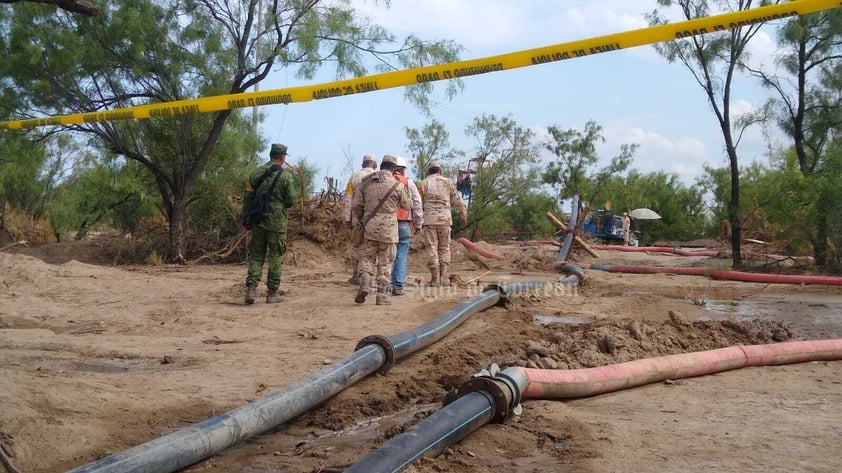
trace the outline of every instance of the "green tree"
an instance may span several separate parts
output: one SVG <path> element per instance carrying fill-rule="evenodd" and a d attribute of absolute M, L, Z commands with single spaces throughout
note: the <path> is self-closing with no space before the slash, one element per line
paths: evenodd
<path fill-rule="evenodd" d="M 751 123 L 734 123 L 731 112 L 731 97 L 733 80 L 740 67 L 750 41 L 760 29 L 763 23 L 756 23 L 721 32 L 694 36 L 675 41 L 653 45 L 657 52 L 671 62 L 680 62 L 690 71 L 694 79 L 704 92 L 718 122 L 724 141 L 725 151 L 728 157 L 730 173 L 730 194 L 728 208 L 728 217 L 731 225 L 732 237 L 731 241 L 733 266 L 741 266 L 740 195 L 739 159 L 737 149 L 739 141 L 735 136 L 735 128 L 743 128 Z M 659 7 L 649 17 L 652 24 L 666 24 L 665 11 L 677 6 L 683 17 L 688 20 L 708 16 L 712 13 L 709 0 L 658 0 Z M 734 11 L 746 10 L 765 1 L 742 0 L 720 0 L 721 5 L 727 10 Z M 740 132 L 736 129 L 736 136 L 740 136 Z"/>
<path fill-rule="evenodd" d="M 0 211 L 7 204 L 18 208 L 32 215 L 41 195 L 41 185 L 39 181 L 40 170 L 46 161 L 46 147 L 35 132 L 17 134 L 11 133 L 0 133 Z"/>
<path fill-rule="evenodd" d="M 520 126 L 511 116 L 499 117 L 492 115 L 484 115 L 474 119 L 473 123 L 465 128 L 465 134 L 476 143 L 470 153 L 477 165 L 473 188 L 469 199 L 468 216 L 471 238 L 475 239 L 479 234 L 488 234 L 493 231 L 503 229 L 505 207 L 514 203 L 534 190 L 540 183 L 536 164 L 539 148 L 534 142 L 534 133 L 527 128 Z"/>
<path fill-rule="evenodd" d="M 4 58 L 0 77 L 8 77 L 24 99 L 16 114 L 21 117 L 89 112 L 210 95 L 241 93 L 262 82 L 274 68 L 292 67 L 301 78 L 312 78 L 322 65 L 332 64 L 340 77 L 366 74 L 365 58 L 373 56 L 384 61 L 391 58 L 401 66 L 456 59 L 459 48 L 447 41 L 425 42 L 411 36 L 401 43 L 392 35 L 358 15 L 348 1 L 266 2 L 265 11 L 258 8 L 265 2 L 222 0 L 187 0 L 180 2 L 153 0 L 103 0 L 101 15 L 88 17 L 49 11 L 36 5 L 21 4 L 0 21 Z M 251 152 L 240 156 L 253 156 L 262 146 L 253 128 L 244 128 L 230 119 L 243 114 L 228 110 L 219 112 L 147 120 L 81 124 L 70 128 L 96 137 L 108 151 L 141 163 L 153 175 L 169 225 L 169 258 L 173 259 L 184 253 L 186 221 L 193 195 L 224 133 L 245 133 L 251 137 Z M 429 88 L 407 88 L 407 97 L 419 100 Z"/>
<path fill-rule="evenodd" d="M 154 198 L 154 189 L 142 167 L 137 163 L 112 155 L 101 157 L 94 153 L 87 153 L 75 166 L 70 176 L 63 180 L 57 188 L 55 198 L 50 200 L 47 210 L 51 224 L 58 235 L 74 234 L 77 240 L 82 239 L 90 231 L 101 225 L 110 225 L 127 232 L 134 232 L 141 218 L 150 217 L 158 212 Z"/>
<path fill-rule="evenodd" d="M 410 128 L 404 128 L 408 142 L 407 147 L 412 155 L 412 166 L 414 174 L 420 179 L 424 177 L 431 161 L 438 160 L 444 165 L 462 154 L 451 148 L 449 132 L 441 122 L 433 120 L 420 129 Z"/>
<path fill-rule="evenodd" d="M 94 3 L 84 0 L 0 0 L 0 3 L 10 4 L 24 1 L 36 3 L 51 4 L 59 8 L 70 12 L 82 14 L 82 15 L 95 16 L 100 13 L 100 8 Z"/>
<path fill-rule="evenodd" d="M 56 187 L 69 171 L 78 154 L 80 149 L 70 136 L 44 135 L 33 132 L 24 134 L 10 133 L 0 134 L 0 192 L 0 200 L 16 207 L 27 214 L 35 221 L 42 219 L 47 207 L 55 192 Z"/>
<path fill-rule="evenodd" d="M 578 194 L 583 201 L 594 203 L 612 200 L 613 196 L 604 194 L 603 187 L 608 180 L 627 170 L 639 145 L 635 144 L 623 144 L 618 155 L 612 158 L 609 164 L 603 168 L 595 169 L 599 159 L 596 149 L 597 143 L 604 142 L 602 128 L 593 121 L 588 121 L 583 130 L 571 129 L 565 130 L 557 126 L 549 126 L 548 131 L 550 139 L 544 146 L 556 156 L 556 160 L 549 163 L 542 176 L 543 182 L 558 188 L 560 199 L 567 199 Z"/>
<path fill-rule="evenodd" d="M 815 208 L 815 219 L 803 227 L 809 234 L 817 264 L 824 266 L 828 261 L 828 243 L 833 195 L 839 181 L 829 181 L 825 178 L 830 170 L 825 155 L 834 133 L 842 124 L 842 65 L 842 9 L 833 9 L 809 15 L 793 18 L 782 27 L 779 33 L 780 48 L 776 61 L 779 70 L 771 71 L 744 66 L 766 86 L 774 91 L 777 97 L 771 103 L 780 126 L 792 139 L 799 172 L 812 181 L 818 192 L 814 193 L 816 200 L 808 205 Z"/>
<path fill-rule="evenodd" d="M 546 238 L 552 237 L 556 230 L 546 217 L 546 212 L 550 211 L 559 215 L 558 199 L 545 193 L 534 191 L 527 193 L 505 207 L 503 214 L 507 222 L 520 239 L 524 240 Z"/>

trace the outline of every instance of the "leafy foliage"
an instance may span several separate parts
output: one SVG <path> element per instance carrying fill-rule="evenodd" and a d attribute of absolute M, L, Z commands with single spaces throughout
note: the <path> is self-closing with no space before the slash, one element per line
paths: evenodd
<path fill-rule="evenodd" d="M 420 129 L 404 128 L 408 142 L 407 147 L 412 155 L 412 169 L 415 176 L 424 176 L 432 161 L 437 160 L 444 166 L 457 157 L 462 155 L 460 151 L 453 150 L 450 146 L 450 134 L 441 122 L 433 120 Z"/>
<path fill-rule="evenodd" d="M 103 0 L 102 14 L 92 18 L 45 11 L 35 5 L 20 5 L 9 18 L 0 18 L 0 53 L 6 58 L 0 78 L 20 92 L 14 114 L 22 117 L 89 112 L 210 95 L 242 93 L 265 79 L 277 67 L 292 67 L 300 77 L 311 79 L 322 65 L 334 65 L 338 76 L 366 74 L 366 57 L 393 58 L 403 64 L 454 60 L 460 49 L 450 41 L 426 42 L 411 37 L 394 50 L 395 37 L 358 15 L 349 2 L 268 2 L 264 11 L 258 9 L 264 3 L 223 0 L 187 0 L 180 2 L 153 0 Z M 160 196 L 160 205 L 169 222 L 169 258 L 174 259 L 183 254 L 191 206 L 195 206 L 197 192 L 207 193 L 219 170 L 229 168 L 224 152 L 217 151 L 219 144 L 229 140 L 242 140 L 231 155 L 243 165 L 263 146 L 254 126 L 246 127 L 243 115 L 236 111 L 227 110 L 211 114 L 191 114 L 137 121 L 86 123 L 72 128 L 91 135 L 109 152 L 140 163 L 151 175 Z M 205 203 L 201 221 L 213 222 L 224 216 L 221 198 L 215 204 Z M 429 90 L 417 89 L 407 97 L 418 100 Z"/>
<path fill-rule="evenodd" d="M 469 153 L 476 164 L 476 171 L 473 188 L 469 200 L 468 217 L 472 238 L 504 228 L 501 221 L 504 217 L 503 209 L 513 204 L 536 188 L 539 182 L 538 173 L 536 168 L 538 148 L 534 142 L 534 132 L 518 124 L 511 116 L 499 117 L 492 115 L 484 115 L 474 119 L 473 123 L 465 128 L 465 133 L 475 141 L 476 145 Z"/>
<path fill-rule="evenodd" d="M 542 176 L 543 182 L 559 188 L 560 199 L 567 199 L 578 194 L 582 200 L 593 203 L 607 200 L 612 197 L 603 192 L 603 186 L 610 179 L 627 170 L 638 147 L 638 144 L 623 144 L 617 156 L 613 157 L 608 165 L 598 170 L 594 168 L 599 160 L 596 148 L 597 143 L 604 142 L 602 128 L 593 121 L 588 121 L 583 130 L 571 129 L 564 130 L 556 126 L 551 126 L 547 129 L 551 139 L 545 144 L 545 148 L 554 154 L 557 159 L 549 164 Z"/>
<path fill-rule="evenodd" d="M 737 149 L 741 132 L 734 128 L 744 129 L 752 124 L 753 120 L 734 120 L 731 113 L 732 84 L 736 73 L 742 66 L 742 61 L 749 43 L 759 30 L 763 23 L 754 23 L 725 31 L 696 36 L 654 45 L 656 51 L 670 62 L 678 62 L 684 65 L 705 94 L 719 125 L 723 138 L 725 150 L 729 160 L 731 193 L 728 208 L 728 217 L 732 230 L 732 255 L 733 265 L 738 267 L 742 264 L 741 257 L 740 196 L 739 159 Z M 755 0 L 723 0 L 714 2 L 707 0 L 658 0 L 659 7 L 648 16 L 653 25 L 666 23 L 665 12 L 673 8 L 677 8 L 684 19 L 690 20 L 712 14 L 712 6 L 731 11 L 748 10 L 755 4 Z"/>

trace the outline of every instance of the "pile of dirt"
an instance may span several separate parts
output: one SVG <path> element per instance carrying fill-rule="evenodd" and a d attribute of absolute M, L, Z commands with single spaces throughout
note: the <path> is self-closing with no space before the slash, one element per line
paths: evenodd
<path fill-rule="evenodd" d="M 335 255 L 339 254 L 346 249 L 350 231 L 345 224 L 343 212 L 344 203 L 322 198 L 305 200 L 289 209 L 289 217 L 288 240 L 293 241 L 304 239 L 319 245 L 323 250 Z"/>

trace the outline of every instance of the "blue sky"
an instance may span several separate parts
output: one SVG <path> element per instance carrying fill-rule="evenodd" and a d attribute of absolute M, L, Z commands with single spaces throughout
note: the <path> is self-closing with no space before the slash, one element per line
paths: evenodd
<path fill-rule="evenodd" d="M 441 82 L 437 87 L 431 116 L 449 128 L 452 146 L 468 151 L 473 145 L 462 132 L 480 114 L 509 115 L 542 138 L 548 125 L 581 129 L 589 119 L 603 126 L 606 143 L 598 148 L 606 162 L 618 153 L 621 143 L 640 144 L 633 165 L 638 170 L 675 172 L 688 184 L 701 174 L 704 162 L 723 167 L 726 163 L 720 130 L 702 91 L 683 65 L 666 63 L 650 45 L 581 58 L 464 78 L 465 91 L 448 102 Z M 388 9 L 379 2 L 354 0 L 357 9 L 397 36 L 416 35 L 425 39 L 453 39 L 465 48 L 461 59 L 471 59 L 646 27 L 645 14 L 655 9 L 655 1 L 507 0 L 394 0 Z M 266 119 L 261 128 L 268 141 L 288 144 L 292 161 L 304 158 L 319 165 L 321 174 L 346 180 L 352 169 L 358 169 L 362 154 L 409 156 L 404 128 L 420 128 L 432 119 L 404 100 L 402 88 L 303 103 L 263 107 Z M 745 77 L 735 81 L 731 104 L 738 113 L 760 107 L 770 95 L 753 79 Z M 739 148 L 742 161 L 766 160 L 769 138 L 758 126 L 745 134 Z M 775 49 L 773 24 L 764 26 L 750 47 L 754 61 L 770 62 Z M 261 90 L 289 87 L 304 84 L 292 71 L 277 70 L 261 86 Z M 313 83 L 333 81 L 333 71 L 326 69 Z"/>

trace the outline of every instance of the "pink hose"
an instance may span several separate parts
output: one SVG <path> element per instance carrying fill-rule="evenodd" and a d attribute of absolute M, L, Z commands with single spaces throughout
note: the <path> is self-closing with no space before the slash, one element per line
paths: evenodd
<path fill-rule="evenodd" d="M 497 260 L 503 260 L 506 258 L 489 250 L 484 249 L 476 245 L 476 244 L 465 238 L 459 238 L 456 242 L 460 243 L 468 249 L 475 253 L 485 257 Z"/>
<path fill-rule="evenodd" d="M 557 399 L 583 397 L 620 390 L 666 380 L 692 377 L 752 366 L 767 366 L 815 361 L 842 360 L 842 338 L 833 340 L 801 341 L 762 345 L 736 346 L 713 350 L 651 358 L 593 368 L 570 370 L 549 370 L 518 368 L 527 379 L 527 385 L 522 395 L 524 399 Z"/>

